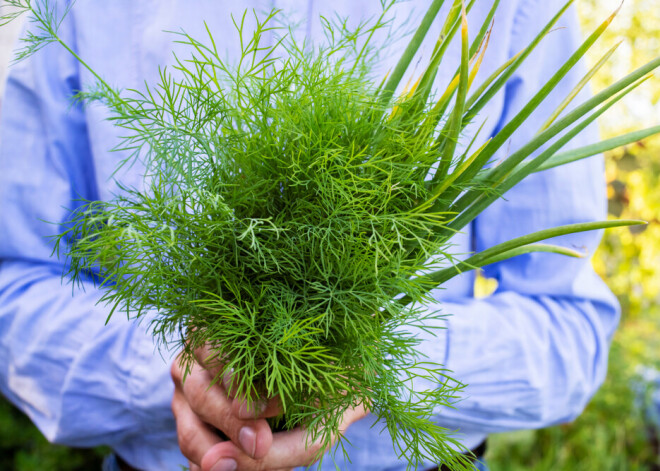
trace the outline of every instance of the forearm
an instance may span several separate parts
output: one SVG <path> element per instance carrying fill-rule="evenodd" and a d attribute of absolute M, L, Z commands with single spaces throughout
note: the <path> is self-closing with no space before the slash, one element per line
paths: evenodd
<path fill-rule="evenodd" d="M 99 293 L 89 284 L 85 292 L 62 285 L 58 266 L 6 260 L 0 264 L 0 326 L 4 333 L 1 351 L 3 370 L 1 379 L 4 392 L 32 418 L 49 440 L 79 446 L 117 443 L 130 435 L 145 432 L 147 423 L 155 430 L 173 427 L 173 422 L 160 409 L 168 410 L 158 402 L 168 405 L 172 387 L 167 380 L 168 362 L 154 353 L 153 343 L 144 328 L 128 322 L 118 315 L 105 325 L 107 307 L 95 305 Z M 151 404 L 153 411 L 132 408 L 135 401 L 142 401 L 147 408 Z M 113 420 L 100 420 L 101 411 Z"/>
<path fill-rule="evenodd" d="M 526 296 L 505 290 L 485 299 L 442 303 L 441 310 L 452 314 L 447 320 L 447 330 L 437 340 L 429 339 L 428 342 L 446 341 L 444 365 L 452 371 L 451 375 L 467 385 L 456 408 L 438 411 L 440 424 L 448 427 L 475 430 L 485 433 L 526 428 L 535 428 L 572 420 L 580 413 L 605 376 L 610 337 L 618 321 L 618 313 L 610 302 L 588 301 L 570 297 Z"/>
<path fill-rule="evenodd" d="M 170 408 L 173 387 L 169 378 L 169 357 L 158 355 L 146 326 L 128 322 L 122 314 L 115 316 L 105 325 L 108 310 L 106 306 L 95 304 L 99 293 L 89 284 L 85 292 L 61 284 L 61 266 L 5 260 L 0 263 L 0 330 L 3 334 L 0 346 L 0 386 L 3 393 L 32 419 L 49 441 L 80 447 L 110 445 L 134 465 L 152 469 L 177 469 L 177 463 L 184 463 L 177 446 L 174 420 Z"/>

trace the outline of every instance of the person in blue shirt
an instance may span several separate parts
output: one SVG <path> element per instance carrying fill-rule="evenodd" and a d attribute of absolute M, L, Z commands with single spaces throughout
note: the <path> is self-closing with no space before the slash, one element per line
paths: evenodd
<path fill-rule="evenodd" d="M 105 201 L 121 190 L 117 182 L 140 189 L 144 184 L 139 164 L 124 167 L 111 178 L 122 155 L 110 152 L 118 138 L 103 105 L 71 103 L 72 93 L 93 83 L 93 78 L 64 49 L 53 43 L 9 71 L 0 127 L 0 390 L 22 409 L 52 442 L 78 446 L 108 445 L 132 468 L 148 470 L 175 470 L 190 463 L 191 469 L 204 471 L 289 469 L 307 464 L 312 450 L 306 450 L 300 431 L 273 434 L 262 417 L 273 411 L 273 403 L 257 418 L 247 416 L 238 402 L 228 398 L 221 383 L 208 388 L 209 373 L 199 366 L 183 385 L 173 351 L 157 351 L 145 321 L 138 325 L 115 314 L 105 326 L 108 308 L 96 303 L 100 295 L 89 281 L 81 291 L 62 284 L 63 262 L 52 255 L 51 237 L 64 228 L 44 221 L 66 221 L 80 198 Z M 528 254 L 487 267 L 484 274 L 499 281 L 495 294 L 478 300 L 473 294 L 474 274 L 458 276 L 434 294 L 438 304 L 428 307 L 450 313 L 445 330 L 435 337 L 423 332 L 422 354 L 445 366 L 468 387 L 455 409 L 436 411 L 436 422 L 455 431 L 466 448 L 476 448 L 488 433 L 545 426 L 569 421 L 578 416 L 605 376 L 609 343 L 619 319 L 617 302 L 586 260 L 569 259 L 549 254 Z M 205 20 L 229 58 L 238 49 L 230 15 L 240 15 L 246 9 L 282 8 L 288 21 L 301 23 L 300 32 L 312 41 L 321 37 L 319 15 L 336 13 L 356 21 L 372 16 L 380 7 L 380 1 L 240 0 L 235 2 L 156 0 L 98 2 L 79 0 L 61 25 L 60 34 L 106 81 L 122 89 L 141 88 L 145 81 L 155 83 L 159 66 L 173 63 L 172 48 L 183 58 L 185 53 L 164 30 L 184 30 L 202 38 Z M 602 161 L 592 158 L 530 176 L 487 210 L 452 241 L 457 255 L 480 250 L 517 236 L 553 226 L 606 218 Z M 526 102 L 575 49 L 581 36 L 572 10 L 529 60 L 482 113 L 488 118 L 486 135 L 496 133 Z M 514 0 L 501 3 L 478 82 L 530 42 L 564 1 Z M 389 437 L 367 412 L 354 410 L 346 418 L 350 463 L 338 457 L 340 470 L 403 471 L 407 463 L 395 454 Z M 510 141 L 511 152 L 528 140 L 584 73 L 577 67 Z M 412 13 L 414 25 L 428 2 L 417 0 L 399 3 L 393 13 L 396 26 Z M 567 236 L 560 243 L 593 252 L 601 235 L 593 232 Z M 469 23 L 480 26 L 493 1 L 476 1 Z M 458 60 L 458 51 L 450 51 L 437 83 L 446 83 Z M 398 43 L 382 58 L 382 73 L 392 67 L 402 45 Z M 573 142 L 574 147 L 598 140 L 592 128 Z M 233 440 L 222 442 L 212 427 L 222 430 Z M 332 459 L 325 459 L 322 469 L 336 469 Z M 438 463 L 429 463 L 420 469 L 432 469 Z"/>

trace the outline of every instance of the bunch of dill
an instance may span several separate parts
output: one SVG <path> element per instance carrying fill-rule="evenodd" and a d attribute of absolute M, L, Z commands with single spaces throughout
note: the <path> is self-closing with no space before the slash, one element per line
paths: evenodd
<path fill-rule="evenodd" d="M 146 190 L 126 189 L 112 201 L 92 201 L 73 214 L 69 229 L 57 242 L 65 245 L 73 280 L 93 274 L 103 292 L 102 301 L 132 317 L 153 316 L 153 332 L 164 343 L 181 349 L 184 365 L 191 367 L 197 347 L 211 346 L 214 360 L 233 372 L 232 393 L 249 399 L 280 396 L 286 427 L 304 426 L 326 449 L 340 434 L 341 416 L 347 409 L 362 405 L 384 420 L 394 441 L 413 469 L 421 462 L 442 462 L 458 470 L 469 466 L 460 445 L 430 419 L 434 410 L 451 405 L 461 385 L 446 375 L 441 365 L 424 363 L 417 355 L 414 328 L 425 329 L 440 315 L 423 308 L 431 290 L 461 272 L 533 250 L 580 256 L 572 250 L 535 242 L 565 233 L 637 223 L 633 221 L 587 223 L 550 229 L 509 241 L 457 263 L 448 251 L 449 238 L 529 173 L 592 155 L 660 131 L 654 128 L 561 154 L 561 148 L 660 65 L 660 60 L 652 61 L 565 115 L 559 116 L 577 93 L 572 93 L 530 142 L 493 168 L 483 168 L 605 30 L 611 18 L 595 31 L 518 115 L 480 149 L 457 145 L 461 134 L 554 26 L 570 0 L 527 47 L 474 90 L 470 90 L 488 42 L 489 30 L 498 0 L 473 41 L 469 41 L 466 16 L 475 1 L 453 0 L 432 57 L 417 82 L 397 98 L 394 93 L 444 1 L 434 0 L 394 71 L 378 86 L 372 78 L 373 34 L 386 25 L 386 14 L 395 2 L 383 2 L 383 16 L 350 32 L 344 24 L 326 22 L 329 44 L 310 51 L 284 36 L 275 46 L 264 46 L 263 36 L 271 31 L 276 12 L 258 21 L 255 31 L 246 31 L 242 20 L 235 24 L 242 43 L 238 64 L 225 63 L 210 31 L 205 42 L 180 32 L 178 40 L 190 47 L 191 57 L 177 61 L 175 76 L 163 70 L 160 83 L 141 91 L 118 92 L 90 69 L 98 81 L 95 90 L 80 93 L 79 99 L 103 101 L 112 111 L 115 124 L 128 132 L 119 148 L 146 163 Z M 89 67 L 56 33 L 61 16 L 48 2 L 8 1 L 29 13 L 38 33 L 31 33 L 21 58 L 52 42 L 58 42 Z M 432 86 L 448 45 L 458 35 L 462 62 L 446 92 L 432 99 Z M 412 389 L 414 378 L 425 378 L 439 387 L 427 392 Z M 454 262 L 438 271 L 437 260 Z M 546 143 L 545 150 L 527 160 Z"/>
<path fill-rule="evenodd" d="M 424 453 L 443 458 L 450 453 L 444 431 L 428 421 L 435 405 L 450 405 L 457 384 L 427 397 L 411 397 L 409 378 L 421 374 L 438 384 L 449 383 L 440 367 L 415 363 L 417 339 L 405 326 L 424 326 L 434 314 L 394 301 L 401 292 L 425 301 L 424 284 L 414 277 L 432 254 L 442 255 L 446 240 L 433 237 L 451 218 L 444 211 L 427 208 L 432 192 L 424 178 L 437 159 L 437 135 L 429 130 L 411 139 L 424 108 L 405 114 L 401 108 L 395 116 L 381 103 L 365 62 L 347 63 L 349 37 L 312 55 L 287 42 L 285 60 L 262 50 L 261 40 L 269 25 L 266 18 L 243 47 L 241 64 L 225 67 L 216 50 L 188 36 L 180 38 L 196 50 L 193 61 L 180 65 L 181 79 L 174 94 L 162 94 L 140 120 L 150 119 L 148 134 L 140 132 L 135 139 L 147 139 L 152 163 L 146 192 L 127 188 L 112 202 L 89 202 L 65 236 L 73 242 L 68 254 L 74 278 L 92 269 L 99 271 L 105 301 L 137 318 L 154 308 L 158 313 L 152 329 L 165 343 L 175 338 L 189 367 L 197 347 L 210 344 L 217 359 L 234 372 L 233 394 L 250 398 L 279 396 L 284 409 L 284 427 L 304 425 L 327 446 L 338 432 L 344 410 L 361 405 L 384 417 L 413 460 L 422 460 Z M 210 75 L 219 65 L 225 75 L 216 79 Z M 172 82 L 160 92 L 173 91 Z"/>

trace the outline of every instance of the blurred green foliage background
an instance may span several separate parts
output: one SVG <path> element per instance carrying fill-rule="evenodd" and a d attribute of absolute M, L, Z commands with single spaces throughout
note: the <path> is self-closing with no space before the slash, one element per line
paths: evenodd
<path fill-rule="evenodd" d="M 607 379 L 584 412 L 575 422 L 541 430 L 492 435 L 489 439 L 488 463 L 493 471 L 533 470 L 538 471 L 579 471 L 660 470 L 660 451 L 657 440 L 639 405 L 646 392 L 639 374 L 641 366 L 660 368 L 660 140 L 656 138 L 630 146 L 605 156 L 610 218 L 637 218 L 650 222 L 646 227 L 607 231 L 594 260 L 594 266 L 618 297 L 622 306 L 622 322 L 613 342 Z M 593 81 L 593 89 L 598 90 L 612 83 L 618 77 L 660 55 L 660 5 L 657 0 L 627 0 L 604 38 L 590 53 L 590 62 L 595 63 L 616 42 L 623 41 L 611 62 Z M 647 82 L 624 104 L 603 117 L 600 123 L 602 136 L 607 138 L 627 131 L 660 124 L 660 77 L 656 76 Z M 577 3 L 585 32 L 592 30 L 612 11 L 619 7 L 621 0 L 582 0 Z"/>
<path fill-rule="evenodd" d="M 607 380 L 580 418 L 574 422 L 540 430 L 492 435 L 489 440 L 488 463 L 493 471 L 539 470 L 568 471 L 660 470 L 660 452 L 639 404 L 640 396 L 644 395 L 643 383 L 638 374 L 640 365 L 660 367 L 660 193 L 660 139 L 638 143 L 608 155 L 606 160 L 610 216 L 643 219 L 651 224 L 641 228 L 611 230 L 605 234 L 603 243 L 595 256 L 594 265 L 621 301 L 623 312 L 622 323 L 613 343 Z M 6 402 L 0 400 L 0 470 L 33 471 L 97 470 L 107 449 L 79 450 L 49 444 L 27 418 Z M 592 88 L 599 90 L 632 69 L 660 54 L 660 8 L 657 0 L 627 0 L 618 17 L 601 42 L 591 53 L 590 59 L 594 64 L 616 41 L 623 41 L 612 61 L 594 80 Z M 660 120 L 660 77 L 650 80 L 619 108 L 610 112 L 600 123 L 604 138 L 635 129 L 658 124 Z M 619 5 L 619 0 L 580 0 L 578 6 L 585 31 L 591 30 Z"/>

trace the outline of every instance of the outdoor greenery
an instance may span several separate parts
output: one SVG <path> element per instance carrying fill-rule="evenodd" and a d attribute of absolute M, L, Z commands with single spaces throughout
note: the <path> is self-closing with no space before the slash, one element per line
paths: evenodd
<path fill-rule="evenodd" d="M 103 457 L 110 450 L 102 447 L 94 449 L 76 449 L 50 444 L 34 426 L 26 416 L 3 399 L 0 403 L 0 469 L 10 471 L 81 471 L 100 470 Z"/>
<path fill-rule="evenodd" d="M 528 431 L 491 436 L 488 457 L 489 464 L 493 470 L 566 470 L 588 471 L 593 470 L 638 470 L 655 471 L 660 469 L 660 450 L 657 444 L 658 432 L 645 415 L 643 407 L 645 388 L 639 373 L 641 367 L 660 368 L 660 311 L 657 304 L 660 293 L 656 284 L 659 275 L 657 257 L 652 255 L 658 251 L 658 225 L 651 223 L 645 231 L 621 231 L 615 237 L 607 233 L 596 257 L 595 264 L 618 296 L 623 306 L 623 321 L 613 343 L 607 379 L 584 412 L 575 422 L 537 431 Z M 660 146 L 651 142 L 631 147 L 625 151 L 608 155 L 608 175 L 618 177 L 610 181 L 610 210 L 613 215 L 633 214 L 653 220 L 658 214 L 658 200 L 652 197 L 660 185 L 660 170 L 657 157 L 660 153 Z M 635 201 L 644 203 L 635 207 Z"/>
<path fill-rule="evenodd" d="M 220 103 L 225 120 L 242 120 L 239 133 L 226 132 L 222 142 L 192 134 L 173 135 L 169 117 L 143 114 L 145 121 L 135 120 L 135 112 L 153 104 L 147 95 L 126 99 L 100 81 L 99 88 L 83 98 L 105 100 L 118 115 L 118 123 L 137 132 L 140 139 L 126 143 L 127 147 L 146 145 L 153 153 L 155 182 L 149 194 L 127 192 L 127 197 L 106 205 L 90 205 L 73 228 L 73 240 L 81 241 L 79 254 L 73 253 L 74 270 L 97 269 L 119 286 L 106 295 L 122 309 L 140 310 L 154 305 L 167 308 L 172 316 L 158 320 L 161 334 L 168 336 L 182 326 L 192 327 L 189 348 L 210 341 L 218 346 L 218 358 L 236 358 L 232 366 L 250 380 L 235 386 L 247 394 L 279 393 L 291 399 L 287 419 L 291 424 L 315 419 L 307 410 L 315 396 L 291 388 L 295 380 L 259 376 L 249 369 L 268 370 L 286 354 L 240 362 L 256 346 L 223 337 L 228 331 L 225 316 L 220 330 L 208 323 L 208 314 L 243 309 L 250 329 L 269 332 L 254 316 L 257 307 L 270 306 L 269 318 L 281 319 L 271 327 L 271 344 L 290 343 L 289 354 L 299 354 L 310 338 L 316 341 L 308 359 L 319 368 L 305 378 L 324 378 L 328 409 L 333 411 L 366 401 L 397 418 L 393 423 L 406 424 L 406 415 L 419 409 L 399 409 L 402 404 L 382 403 L 381 389 L 406 388 L 387 374 L 387 368 L 402 368 L 414 355 L 415 339 L 395 335 L 396 326 L 424 322 L 417 312 L 390 301 L 395 293 L 408 293 L 407 299 L 423 300 L 426 290 L 456 274 L 446 270 L 410 285 L 410 274 L 422 267 L 427 253 L 443 250 L 448 229 L 462 228 L 444 216 L 448 210 L 461 210 L 460 224 L 465 224 L 507 185 L 491 185 L 510 169 L 519 180 L 521 153 L 491 174 L 471 172 L 507 139 L 505 127 L 500 144 L 459 152 L 453 136 L 458 136 L 490 89 L 478 90 L 469 96 L 471 70 L 487 42 L 487 24 L 470 44 L 463 38 L 464 63 L 455 83 L 439 101 L 428 105 L 424 84 L 434 75 L 433 67 L 392 110 L 391 83 L 370 89 L 366 49 L 345 57 L 359 65 L 346 75 L 289 45 L 296 67 L 303 66 L 310 82 L 300 83 L 297 75 L 273 73 L 265 83 L 240 69 L 223 68 L 237 88 Z M 638 335 L 658 326 L 651 317 L 660 290 L 645 281 L 653 269 L 653 225 L 646 230 L 633 227 L 608 236 L 595 264 L 610 279 L 626 310 L 625 323 L 614 344 L 609 381 L 576 424 L 494 438 L 489 457 L 493 469 L 641 469 L 653 459 L 640 410 L 634 406 L 636 374 L 632 364 L 653 364 L 651 344 L 641 343 Z M 629 145 L 625 152 L 609 156 L 610 212 L 616 216 L 655 220 L 658 213 L 651 206 L 659 174 L 651 143 Z M 0 413 L 26 432 L 27 449 L 8 439 L 4 456 L 15 461 L 6 469 L 92 469 L 103 450 L 83 454 L 50 447 L 7 406 Z M 281 254 L 294 251 L 300 260 L 313 261 L 338 248 L 336 240 L 318 229 L 338 207 L 346 211 L 334 220 L 344 238 L 355 237 L 355 245 L 344 245 L 312 273 L 303 274 L 315 286 L 326 285 L 344 269 L 360 269 L 345 275 L 346 287 L 336 280 L 337 291 L 314 290 L 318 305 L 303 305 L 313 316 L 289 318 L 287 313 L 301 302 L 296 281 L 301 265 Z M 268 166 L 269 181 L 252 159 L 265 147 L 259 116 L 245 118 L 245 110 L 264 100 L 264 89 L 293 89 L 297 93 L 277 95 L 277 112 L 268 116 L 282 133 L 271 136 L 273 150 L 293 141 L 315 151 L 284 162 L 272 151 Z M 202 94 L 171 103 L 188 126 L 194 122 L 199 133 L 223 120 L 200 123 L 198 114 L 187 115 L 189 102 L 205 97 L 204 106 L 213 106 L 201 86 L 208 68 L 225 67 L 215 52 L 195 39 L 183 37 L 196 52 L 194 67 L 181 69 Z M 355 345 L 348 360 L 374 365 L 373 377 L 387 379 L 369 383 L 349 366 L 341 372 L 346 383 L 336 386 L 326 368 L 347 361 L 332 345 Z M 230 242 L 231 252 L 213 244 L 214 264 L 195 266 L 184 257 L 201 250 L 206 255 L 212 246 L 195 243 L 219 235 Z M 208 166 L 164 159 L 172 149 L 188 149 L 207 145 Z M 430 157 L 439 150 L 445 157 L 444 175 L 428 188 L 413 170 L 431 167 Z M 542 237 L 525 240 L 472 260 L 473 267 L 486 264 Z M 231 277 L 221 286 L 200 276 L 223 262 Z M 386 313 L 375 324 L 353 324 L 347 313 Z M 253 292 L 245 289 L 244 278 L 263 272 L 275 274 Z M 466 32 L 459 3 L 446 25 L 447 32 Z M 345 184 L 369 173 L 371 183 L 360 198 Z M 225 167 L 217 167 L 218 149 L 229 141 L 235 153 Z M 365 337 L 391 343 L 378 358 L 372 358 Z M 192 281 L 186 292 L 196 293 L 186 307 L 176 303 L 180 293 L 171 288 Z M 120 282 L 149 272 L 155 275 L 143 291 L 136 291 L 137 284 Z M 190 267 L 184 278 L 168 269 L 162 261 L 175 259 Z M 452 385 L 439 397 L 424 397 L 427 405 L 450 400 L 455 390 Z M 263 196 L 257 201 L 248 201 L 234 189 L 241 185 Z M 339 136 L 337 143 L 295 137 L 315 134 Z M 423 439 L 411 430 L 402 440 L 413 447 Z M 167 98 L 171 78 L 165 75 L 159 99 Z M 326 158 L 350 147 L 354 150 L 343 160 Z M 236 253 L 253 272 L 236 271 Z M 211 216 L 219 221 L 211 235 L 203 222 Z M 397 239 L 387 239 L 383 228 L 399 227 Z M 417 161 L 401 158 L 410 147 L 418 150 Z M 434 434 L 440 433 L 418 422 L 407 423 Z M 323 174 L 304 172 L 307 167 L 323 166 Z M 374 156 L 367 165 L 355 163 L 366 154 Z M 444 126 L 438 135 L 427 119 Z M 360 333 L 358 342 L 345 336 L 351 331 Z M 554 250 L 558 248 L 536 246 L 522 250 Z M 615 428 L 607 425 L 613 416 L 620 417 Z M 260 72 L 276 63 L 257 63 Z M 331 332 L 332 343 L 317 340 Z M 387 278 L 395 265 L 400 277 Z M 228 333 L 244 336 L 239 325 Z M 264 389 L 249 391 L 247 384 L 256 384 Z M 394 352 L 397 363 L 383 361 Z M 141 223 L 132 219 L 136 211 L 143 216 Z M 223 345 L 237 346 L 241 351 L 223 349 Z M 430 367 L 421 374 L 439 375 Z M 332 319 L 324 317 L 333 303 Z M 333 414 L 318 419 L 332 423 Z M 116 250 L 118 241 L 130 251 Z M 445 238 L 427 236 L 445 231 Z M 169 246 L 164 257 L 155 252 Z M 402 142 L 404 131 L 414 137 Z M 259 138 L 259 150 L 250 138 Z M 150 251 L 149 240 L 159 242 Z M 353 262 L 362 253 L 364 263 Z M 238 92 L 248 83 L 246 95 Z M 146 120 L 152 128 L 143 133 Z M 405 191 L 396 183 L 407 182 Z M 30 466 L 41 459 L 40 468 Z M 314 93 L 321 86 L 327 93 Z"/>
<path fill-rule="evenodd" d="M 489 464 L 494 471 L 515 470 L 575 470 L 579 471 L 602 470 L 634 470 L 657 471 L 660 467 L 660 449 L 657 444 L 659 433 L 646 417 L 642 406 L 645 387 L 639 374 L 641 367 L 660 369 L 660 288 L 657 283 L 660 276 L 660 248 L 657 219 L 660 214 L 660 201 L 658 193 L 660 186 L 660 142 L 650 140 L 630 146 L 624 150 L 608 154 L 607 163 L 610 214 L 615 217 L 636 215 L 652 222 L 642 231 L 621 231 L 617 234 L 606 234 L 593 263 L 621 301 L 623 312 L 622 323 L 615 337 L 610 355 L 608 377 L 585 411 L 575 422 L 537 431 L 527 431 L 491 436 L 488 457 Z"/>
<path fill-rule="evenodd" d="M 660 369 L 660 212 L 660 139 L 648 139 L 606 155 L 606 176 L 608 183 L 609 212 L 612 217 L 631 217 L 647 220 L 650 224 L 641 230 L 607 232 L 594 260 L 595 267 L 618 297 L 622 305 L 622 321 L 611 350 L 608 377 L 583 414 L 573 423 L 536 431 L 529 431 L 492 436 L 490 441 L 489 464 L 494 471 L 515 470 L 604 471 L 633 470 L 657 471 L 660 467 L 659 430 L 654 431 L 640 406 L 644 388 L 638 373 L 643 367 Z M 660 13 L 654 0 L 630 0 L 625 3 L 618 19 L 605 34 L 605 42 L 624 41 L 610 63 L 594 78 L 595 86 L 601 87 L 611 83 L 619 72 L 658 54 L 660 50 L 660 32 L 656 26 L 660 20 Z M 633 93 L 631 97 L 610 116 L 605 116 L 600 122 L 603 135 L 607 137 L 646 123 L 658 122 L 660 115 L 660 77 L 656 76 Z M 578 4 L 585 29 L 594 26 L 598 13 L 606 6 L 617 7 L 619 1 L 585 0 Z M 588 58 L 594 64 L 605 48 L 598 45 Z"/>

